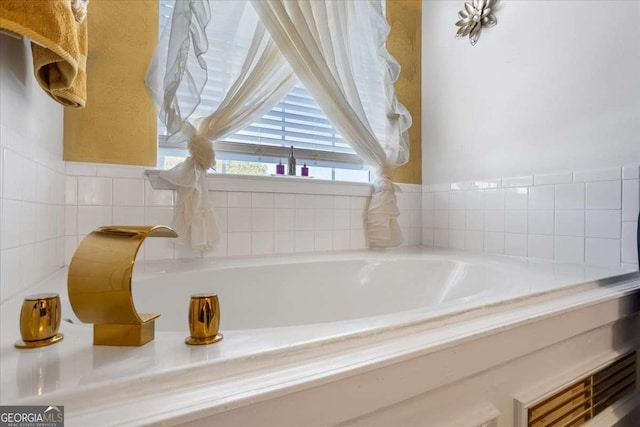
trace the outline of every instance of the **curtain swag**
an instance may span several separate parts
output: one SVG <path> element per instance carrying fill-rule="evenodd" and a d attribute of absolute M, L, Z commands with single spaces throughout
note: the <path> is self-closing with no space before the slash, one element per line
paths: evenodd
<path fill-rule="evenodd" d="M 400 72 L 400 66 L 385 48 L 389 27 L 384 17 L 380 0 L 354 1 L 257 0 L 228 2 L 220 0 L 177 0 L 170 24 L 163 32 L 147 77 L 147 82 L 171 141 L 186 143 L 190 154 L 185 161 L 160 176 L 176 185 L 178 197 L 173 226 L 180 236 L 180 241 L 198 249 L 209 249 L 219 238 L 214 209 L 206 188 L 206 171 L 215 164 L 213 143 L 249 125 L 271 110 L 293 87 L 299 79 L 340 133 L 374 173 L 374 190 L 368 209 L 366 223 L 368 243 L 370 247 L 390 247 L 399 245 L 404 240 L 396 220 L 399 214 L 393 181 L 393 169 L 409 161 L 408 130 L 411 124 L 410 114 L 398 100 L 393 85 Z M 190 117 L 199 103 L 208 77 L 225 78 L 226 88 L 209 116 L 202 118 Z M 214 44 L 217 50 L 227 53 L 225 71 L 209 70 L 202 54 Z M 181 99 L 179 92 L 192 94 Z"/>

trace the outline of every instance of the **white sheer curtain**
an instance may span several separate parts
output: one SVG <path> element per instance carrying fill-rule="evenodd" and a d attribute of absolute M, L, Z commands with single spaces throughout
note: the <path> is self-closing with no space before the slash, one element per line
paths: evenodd
<path fill-rule="evenodd" d="M 386 50 L 385 43 L 390 28 L 383 15 L 381 0 L 353 1 L 251 0 L 262 22 L 298 77 L 342 135 L 367 164 L 374 166 L 374 190 L 367 214 L 367 238 L 370 247 L 392 247 L 402 243 L 402 235 L 396 220 L 399 214 L 393 181 L 393 169 L 408 161 L 408 129 L 411 124 L 410 114 L 397 99 L 393 85 L 401 68 Z"/>
<path fill-rule="evenodd" d="M 205 173 L 215 165 L 213 142 L 235 132 L 261 117 L 283 98 L 297 82 L 295 75 L 247 1 L 201 0 L 180 0 L 175 2 L 170 22 L 163 32 L 147 76 L 146 82 L 159 109 L 160 118 L 167 128 L 170 142 L 186 143 L 191 154 L 186 160 L 172 169 L 162 173 L 161 177 L 175 185 L 178 191 L 173 224 L 180 241 L 194 249 L 207 250 L 220 238 L 214 209 L 207 190 Z M 211 114 L 205 117 L 192 117 L 203 96 L 213 99 Z M 214 48 L 215 61 L 205 61 L 205 53 Z"/>

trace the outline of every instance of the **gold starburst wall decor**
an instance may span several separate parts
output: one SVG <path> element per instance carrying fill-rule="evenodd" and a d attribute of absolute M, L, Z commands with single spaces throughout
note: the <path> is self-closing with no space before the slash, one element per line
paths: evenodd
<path fill-rule="evenodd" d="M 497 22 L 496 18 L 493 11 L 496 0 L 474 0 L 471 2 L 466 2 L 463 9 L 458 14 L 459 19 L 455 25 L 459 28 L 455 36 L 460 38 L 468 35 L 471 45 L 475 45 L 479 38 L 483 27 L 493 27 Z"/>

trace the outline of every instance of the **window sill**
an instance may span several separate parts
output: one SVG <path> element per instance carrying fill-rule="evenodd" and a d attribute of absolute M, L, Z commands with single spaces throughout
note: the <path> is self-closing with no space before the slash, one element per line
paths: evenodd
<path fill-rule="evenodd" d="M 374 187 L 369 183 L 365 183 L 324 180 L 309 178 L 282 176 L 258 176 L 209 173 L 207 177 L 207 186 L 209 191 L 229 191 L 252 192 L 306 194 L 342 195 L 357 196 L 370 196 Z M 175 190 L 175 186 L 160 177 L 160 170 L 146 170 L 145 173 L 154 189 Z"/>

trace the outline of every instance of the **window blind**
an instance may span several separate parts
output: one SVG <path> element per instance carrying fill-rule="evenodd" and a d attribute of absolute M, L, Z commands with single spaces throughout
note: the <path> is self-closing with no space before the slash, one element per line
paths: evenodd
<path fill-rule="evenodd" d="M 268 113 L 259 120 L 221 141 L 216 142 L 216 152 L 221 153 L 232 153 L 248 160 L 268 162 L 276 162 L 280 159 L 286 159 L 291 145 L 295 148 L 296 157 L 306 161 L 311 165 L 352 169 L 363 169 L 363 163 L 359 157 L 343 139 L 302 84 L 297 84 L 289 94 Z M 209 70 L 209 79 L 200 97 L 201 101 L 191 117 L 195 118 L 209 115 L 220 100 L 225 90 L 222 63 L 216 60 L 226 53 L 214 40 L 209 40 L 209 50 L 203 55 Z M 175 0 L 160 0 L 160 30 L 164 30 L 171 17 Z M 165 148 L 185 148 L 182 146 L 172 145 L 167 141 L 165 128 L 160 122 L 159 127 L 160 134 L 159 145 Z M 179 100 L 186 101 L 189 94 L 177 92 Z M 215 2 L 211 2 L 211 13 L 215 14 Z"/>

